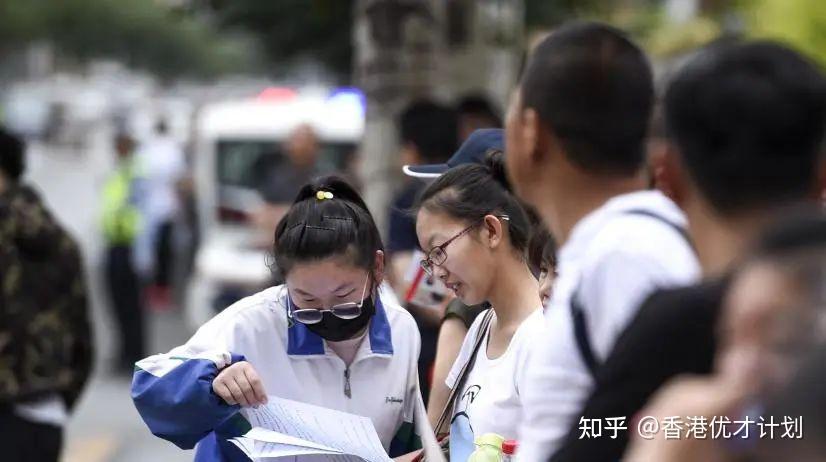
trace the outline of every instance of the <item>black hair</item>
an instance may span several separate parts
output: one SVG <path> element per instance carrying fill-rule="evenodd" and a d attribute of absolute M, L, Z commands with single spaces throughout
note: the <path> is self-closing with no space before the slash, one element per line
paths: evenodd
<path fill-rule="evenodd" d="M 442 163 L 451 157 L 458 147 L 458 122 L 456 112 L 451 108 L 426 100 L 417 100 L 408 105 L 399 116 L 398 122 L 400 141 L 404 143 L 410 143 L 414 145 L 425 163 Z"/>
<path fill-rule="evenodd" d="M 556 268 L 557 264 L 556 259 L 556 242 L 552 235 L 544 225 L 534 225 L 533 230 L 528 246 L 527 252 L 529 265 L 538 278 L 541 268 L 548 264 L 552 270 Z"/>
<path fill-rule="evenodd" d="M 503 161 L 503 152 L 495 151 L 486 156 L 485 164 L 467 164 L 454 167 L 443 174 L 426 188 L 419 197 L 416 208 L 445 213 L 470 225 L 481 221 L 487 214 L 500 215 L 507 215 L 509 219 L 507 223 L 511 244 L 517 251 L 524 253 L 527 248 L 531 227 L 527 214 L 514 195 L 508 191 Z"/>
<path fill-rule="evenodd" d="M 774 221 L 765 227 L 759 235 L 751 251 L 754 258 L 761 259 L 781 258 L 788 255 L 809 253 L 814 249 L 821 249 L 826 250 L 826 215 L 818 206 L 801 206 L 787 209 L 778 213 Z"/>
<path fill-rule="evenodd" d="M 289 210 L 276 227 L 273 252 L 276 269 L 283 278 L 287 275 L 295 263 L 316 261 L 336 256 L 346 257 L 355 266 L 370 270 L 374 269 L 376 250 L 384 250 L 380 234 L 372 216 L 363 200 L 353 187 L 341 178 L 334 176 L 326 176 L 317 179 L 302 187 Z M 332 194 L 332 198 L 323 197 L 325 193 Z"/>
<path fill-rule="evenodd" d="M 644 163 L 644 144 L 654 96 L 652 73 L 646 55 L 621 31 L 608 25 L 592 22 L 576 22 L 559 28 L 543 40 L 535 49 L 528 63 L 520 84 L 522 106 L 536 110 L 542 123 L 557 137 L 570 161 L 586 171 L 603 174 L 626 175 L 635 174 Z"/>
<path fill-rule="evenodd" d="M 23 141 L 15 135 L 1 128 L 0 129 L 0 170 L 14 182 L 18 181 L 25 169 L 25 147 Z"/>
<path fill-rule="evenodd" d="M 822 297 L 826 279 L 826 215 L 820 207 L 812 205 L 788 207 L 775 215 L 775 220 L 763 229 L 753 244 L 748 257 L 748 263 L 768 263 L 782 271 L 789 279 L 794 281 L 800 291 L 810 296 Z M 744 265 L 742 271 L 749 266 Z"/>
<path fill-rule="evenodd" d="M 813 189 L 826 125 L 826 81 L 815 66 L 797 53 L 776 43 L 756 42 L 720 45 L 701 51 L 678 73 L 668 88 L 665 99 L 665 114 L 668 136 L 676 145 L 687 170 L 701 193 L 720 214 L 732 214 L 803 199 Z"/>
<path fill-rule="evenodd" d="M 495 128 L 502 128 L 502 120 L 500 116 L 500 112 L 488 98 L 481 94 L 468 94 L 461 98 L 457 104 L 457 111 L 460 116 L 465 115 L 477 115 L 488 119 Z"/>

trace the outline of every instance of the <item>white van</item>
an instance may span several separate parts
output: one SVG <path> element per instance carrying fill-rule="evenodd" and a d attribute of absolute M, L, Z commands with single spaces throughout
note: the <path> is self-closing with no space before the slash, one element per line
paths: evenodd
<path fill-rule="evenodd" d="M 203 107 L 196 122 L 196 140 L 195 172 L 199 221 L 202 237 L 187 295 L 187 321 L 194 327 L 199 326 L 231 303 L 270 284 L 273 278 L 268 266 L 271 246 L 263 246 L 255 241 L 260 237 L 249 221 L 251 214 L 264 204 L 258 191 L 261 165 L 273 166 L 285 159 L 279 147 L 293 129 L 302 123 L 314 127 L 321 150 L 318 159 L 320 171 L 341 170 L 354 154 L 364 131 L 364 97 L 355 89 L 342 89 L 330 92 L 308 94 L 285 88 L 268 88 L 256 99 L 214 103 Z"/>

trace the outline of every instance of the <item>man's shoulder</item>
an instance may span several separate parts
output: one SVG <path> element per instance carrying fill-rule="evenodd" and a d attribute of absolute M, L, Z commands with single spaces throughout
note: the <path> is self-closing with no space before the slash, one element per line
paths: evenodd
<path fill-rule="evenodd" d="M 723 296 L 728 282 L 727 278 L 703 281 L 699 283 L 687 286 L 662 289 L 655 291 L 649 295 L 643 303 L 640 310 L 640 316 L 647 316 L 660 319 L 676 317 L 684 317 L 696 318 L 704 314 L 716 316 L 717 312 L 721 309 Z"/>
<path fill-rule="evenodd" d="M 614 351 L 637 347 L 650 348 L 654 344 L 672 343 L 680 339 L 692 342 L 713 342 L 716 332 L 716 327 L 722 307 L 727 280 L 705 281 L 694 285 L 676 288 L 661 289 L 653 292 L 644 300 L 635 316 L 618 339 Z"/>

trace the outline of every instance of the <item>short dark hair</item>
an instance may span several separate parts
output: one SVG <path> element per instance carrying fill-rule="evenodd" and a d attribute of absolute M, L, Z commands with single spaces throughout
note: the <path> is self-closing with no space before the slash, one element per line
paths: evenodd
<path fill-rule="evenodd" d="M 763 228 L 750 251 L 754 259 L 776 259 L 791 255 L 801 255 L 810 254 L 819 249 L 826 252 L 826 215 L 818 205 L 803 205 L 785 209 L 776 214 L 773 221 Z"/>
<path fill-rule="evenodd" d="M 584 170 L 602 174 L 627 175 L 636 173 L 644 163 L 644 144 L 654 96 L 652 73 L 646 56 L 621 30 L 602 24 L 593 22 L 576 22 L 559 28 L 543 40 L 534 50 L 520 83 L 522 106 L 535 109 L 541 120 L 559 140 L 569 160 Z"/>
<path fill-rule="evenodd" d="M 813 64 L 792 50 L 778 44 L 766 41 L 718 45 L 699 52 L 676 76 L 667 89 L 665 100 L 666 127 L 669 138 L 676 144 L 687 170 L 703 196 L 720 213 L 731 214 L 803 199 L 813 189 L 826 123 L 826 83 L 823 76 Z"/>
<path fill-rule="evenodd" d="M 557 249 L 555 240 L 552 235 L 543 224 L 534 225 L 533 230 L 528 246 L 528 260 L 532 270 L 538 277 L 541 268 L 547 264 L 551 269 L 555 269 L 557 265 L 556 256 Z"/>
<path fill-rule="evenodd" d="M 334 176 L 326 176 L 317 179 L 302 187 L 289 210 L 276 227 L 273 251 L 276 269 L 285 278 L 296 262 L 310 262 L 338 256 L 348 258 L 353 265 L 370 270 L 374 270 L 375 252 L 384 249 L 380 234 L 372 216 L 363 200 L 353 187 L 341 178 Z M 332 198 L 319 199 L 318 193 L 332 193 Z"/>
<path fill-rule="evenodd" d="M 4 129 L 0 128 L 0 170 L 14 182 L 18 181 L 25 169 L 25 146 L 23 142 L 19 137 Z"/>
<path fill-rule="evenodd" d="M 514 249 L 524 254 L 527 248 L 531 227 L 527 214 L 514 195 L 509 192 L 506 185 L 503 158 L 503 153 L 497 151 L 487 156 L 485 164 L 466 164 L 455 167 L 443 174 L 424 190 L 418 200 L 417 209 L 423 208 L 436 212 L 441 212 L 469 224 L 479 222 L 488 214 L 509 216 L 508 225 L 511 243 Z"/>
<path fill-rule="evenodd" d="M 399 116 L 398 123 L 400 139 L 401 143 L 410 143 L 415 146 L 425 163 L 443 163 L 458 149 L 458 124 L 456 112 L 451 108 L 426 100 L 417 100 L 408 105 Z"/>
<path fill-rule="evenodd" d="M 468 115 L 475 115 L 487 118 L 494 127 L 498 128 L 502 128 L 502 120 L 500 116 L 500 112 L 488 98 L 481 94 L 472 93 L 464 96 L 457 102 L 457 111 L 459 116 Z"/>

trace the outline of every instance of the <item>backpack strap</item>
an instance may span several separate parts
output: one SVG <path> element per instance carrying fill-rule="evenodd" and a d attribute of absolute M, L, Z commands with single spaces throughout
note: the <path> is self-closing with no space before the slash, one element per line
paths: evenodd
<path fill-rule="evenodd" d="M 585 309 L 579 296 L 579 287 L 574 292 L 569 303 L 571 317 L 572 317 L 575 339 L 580 356 L 593 378 L 596 378 L 596 372 L 599 366 L 599 362 L 593 350 L 588 327 L 588 322 Z M 627 215 L 635 215 L 649 217 L 667 225 L 682 237 L 692 250 L 696 253 L 696 249 L 690 237 L 685 228 L 651 211 L 642 209 L 632 209 L 623 213 Z"/>

